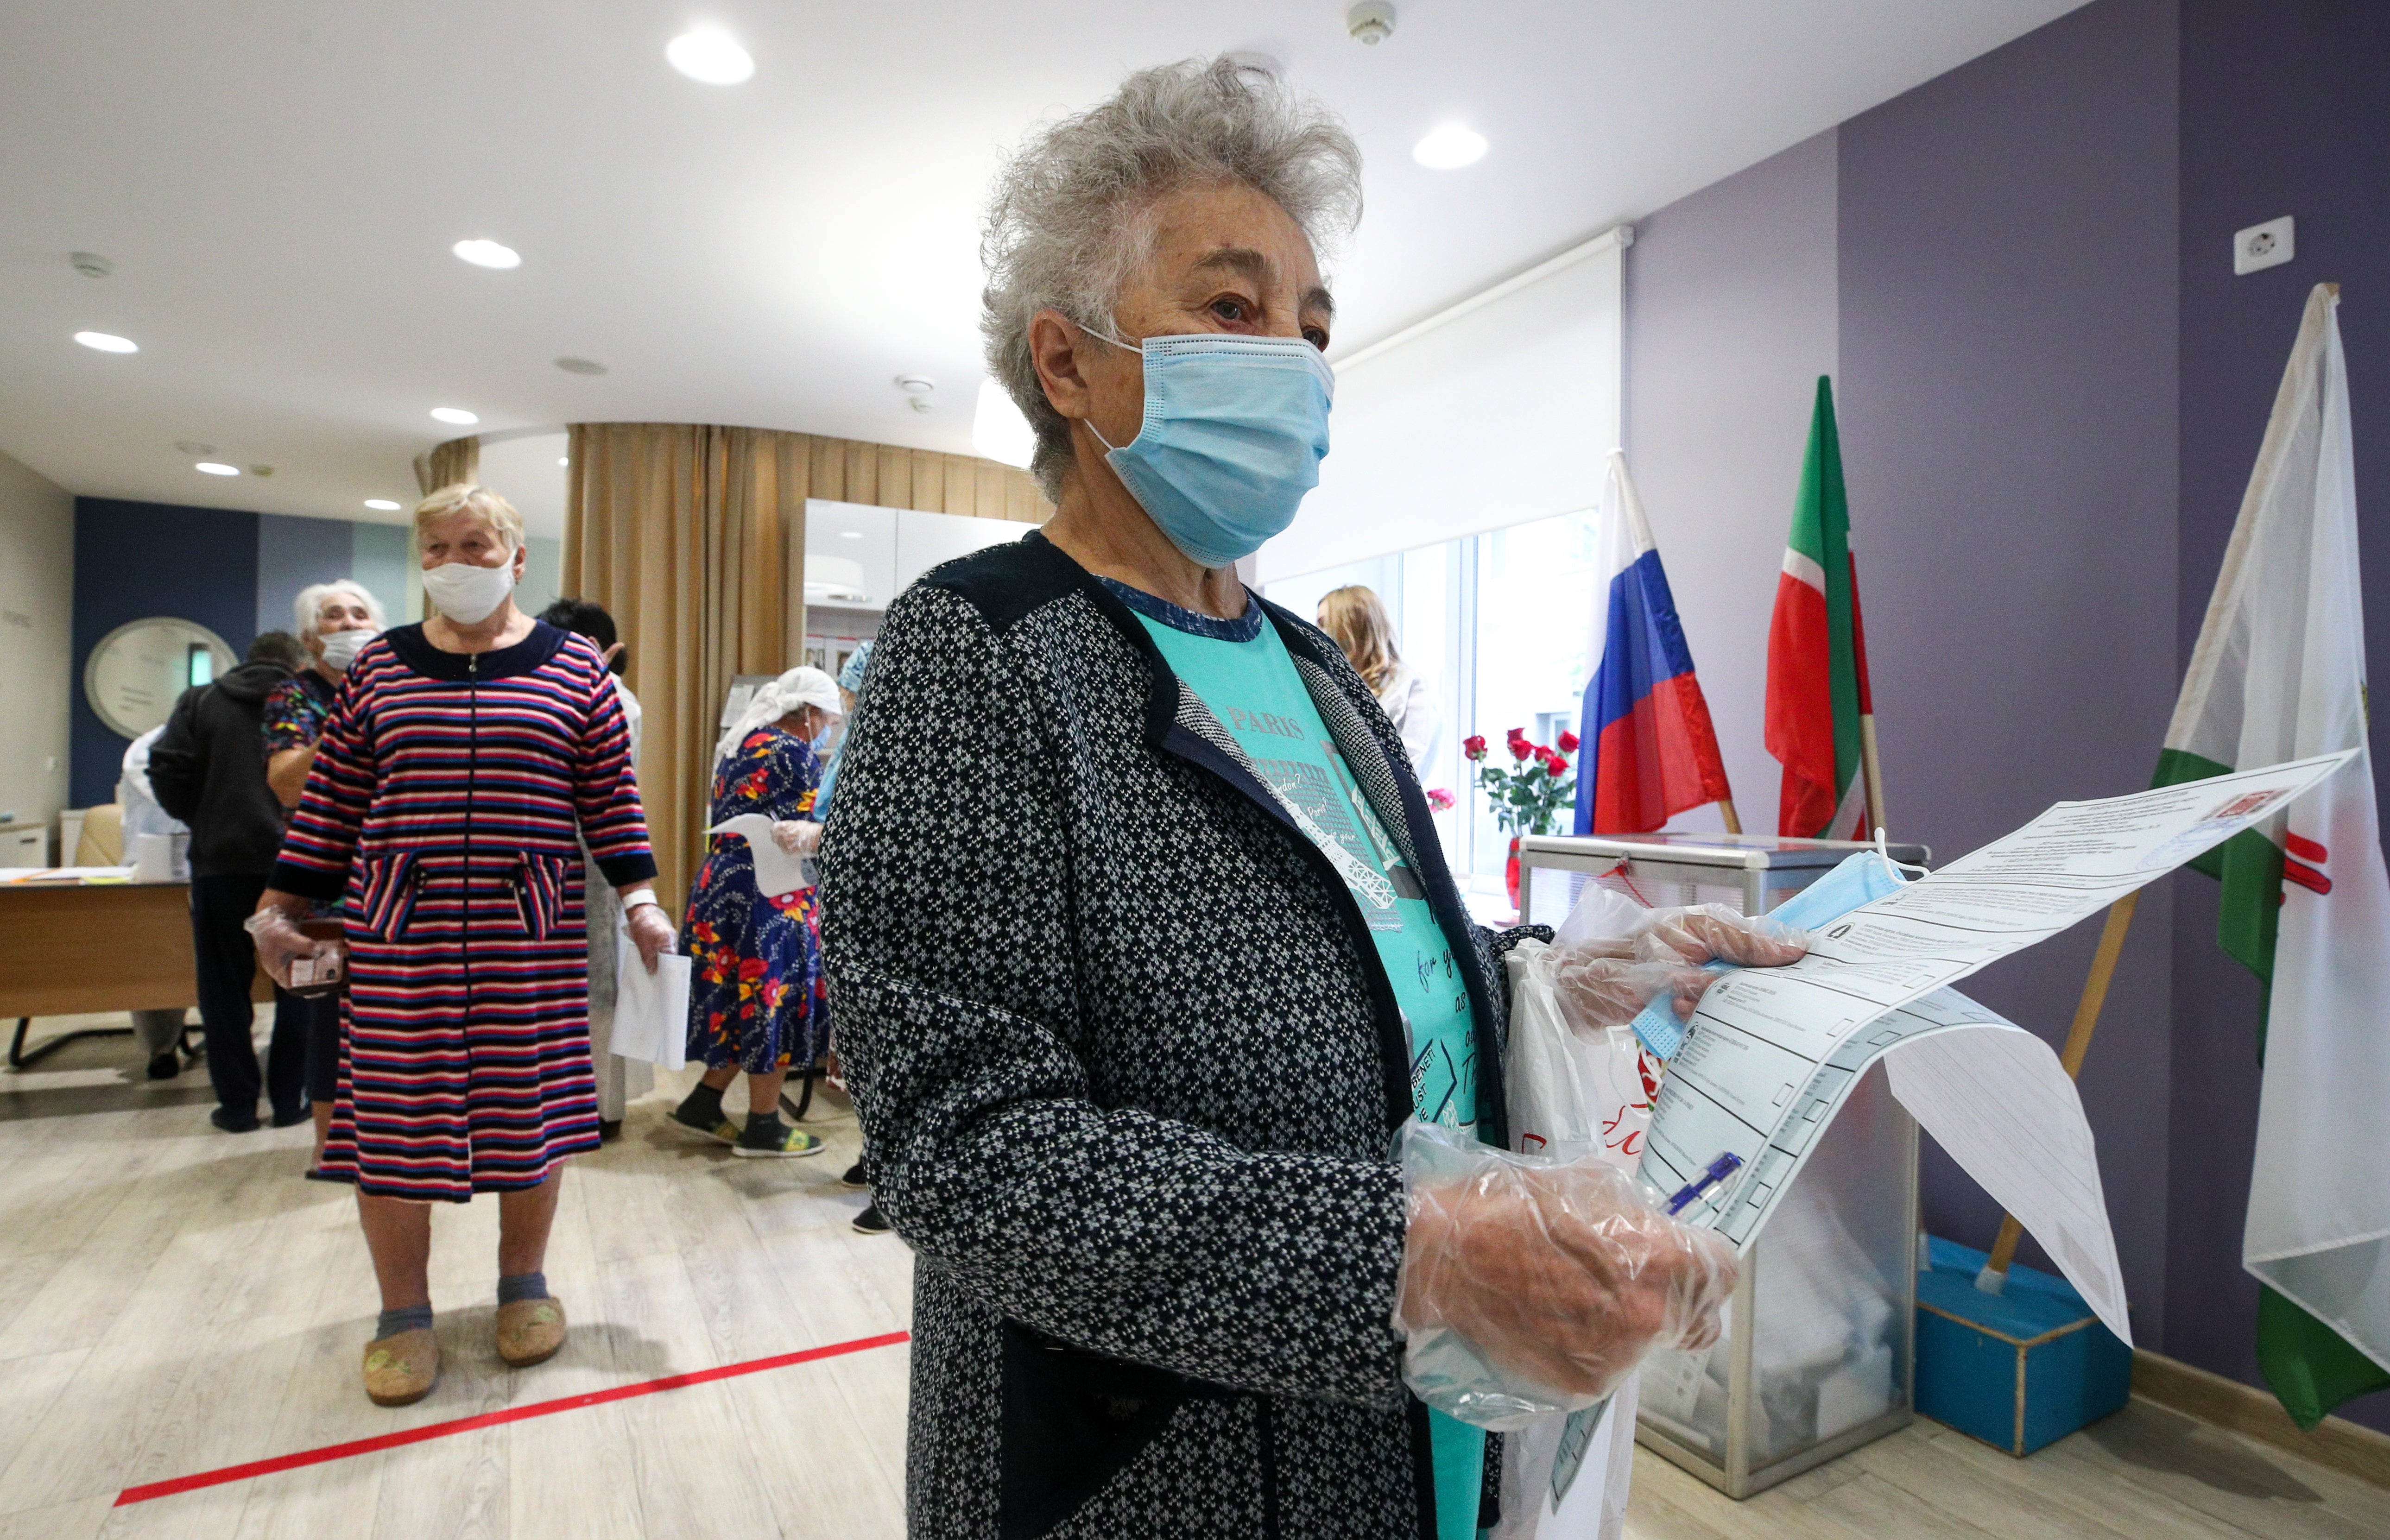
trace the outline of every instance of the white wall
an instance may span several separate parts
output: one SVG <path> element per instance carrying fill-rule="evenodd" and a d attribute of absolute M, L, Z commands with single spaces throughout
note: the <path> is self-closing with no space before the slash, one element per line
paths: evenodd
<path fill-rule="evenodd" d="M 16 824 L 52 824 L 66 800 L 71 692 L 73 688 L 71 637 L 73 589 L 73 504 L 71 494 L 0 453 L 0 813 L 14 813 Z"/>
<path fill-rule="evenodd" d="M 1763 745 L 1767 642 L 1781 554 L 1790 523 L 1818 375 L 1839 372 L 1837 139 L 1831 130 L 1638 220 L 1635 245 L 1625 253 L 1626 451 L 1674 595 L 1745 829 L 1774 832 L 1781 771 Z M 1673 827 L 1710 830 L 1719 827 L 1714 808 L 1682 814 Z M 1864 593 L 1867 565 L 1865 520 L 1856 520 Z"/>

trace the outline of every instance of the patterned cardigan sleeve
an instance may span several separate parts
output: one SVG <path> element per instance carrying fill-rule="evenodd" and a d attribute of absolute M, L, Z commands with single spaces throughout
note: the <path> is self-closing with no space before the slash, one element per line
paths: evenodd
<path fill-rule="evenodd" d="M 353 667 L 352 676 L 341 686 L 327 721 L 298 803 L 292 811 L 269 885 L 276 890 L 327 902 L 341 899 L 357 841 L 375 790 L 377 773 L 370 716 L 362 707 L 365 692 L 356 687 L 363 674 Z"/>
<path fill-rule="evenodd" d="M 1193 1123 L 1095 1102 L 1073 1044 L 1077 1005 L 1066 723 L 1043 722 L 1021 679 L 1034 671 L 966 600 L 925 584 L 891 607 L 874 659 L 870 709 L 854 721 L 823 856 L 825 956 L 843 1059 L 866 1135 L 875 1199 L 922 1260 L 991 1312 L 1070 1345 L 1248 1391 L 1388 1405 L 1400 1396 L 1400 1343 L 1389 1327 L 1407 1217 L 1399 1173 L 1385 1161 L 1242 1149 Z"/>

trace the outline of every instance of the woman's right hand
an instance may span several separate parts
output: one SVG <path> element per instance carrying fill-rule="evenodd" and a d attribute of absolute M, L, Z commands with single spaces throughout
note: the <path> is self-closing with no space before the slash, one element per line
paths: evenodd
<path fill-rule="evenodd" d="M 777 820 L 771 827 L 771 838 L 777 848 L 791 857 L 808 856 L 816 853 L 820 846 L 824 827 L 822 823 L 811 820 Z"/>
<path fill-rule="evenodd" d="M 244 923 L 244 928 L 251 934 L 260 964 L 278 986 L 291 988 L 290 965 L 299 959 L 315 956 L 321 943 L 304 934 L 286 909 L 271 902 L 276 895 L 269 893 L 257 909 Z"/>

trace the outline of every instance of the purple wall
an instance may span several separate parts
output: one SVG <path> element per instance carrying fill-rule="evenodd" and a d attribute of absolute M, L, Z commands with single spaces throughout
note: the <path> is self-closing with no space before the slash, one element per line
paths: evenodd
<path fill-rule="evenodd" d="M 1805 410 L 1806 381 L 1777 379 L 1831 338 L 1894 828 L 1952 856 L 1998 835 L 2060 797 L 2122 792 L 2146 785 L 2308 288 L 2339 279 L 2352 388 L 2377 657 L 2390 663 L 2390 7 L 2359 0 L 2102 0 L 1650 217 L 1627 260 L 1628 434 L 1647 501 L 1715 534 L 1719 548 L 1664 541 L 1688 616 L 1701 609 L 1694 565 L 1731 566 L 1730 545 L 1773 546 L 1790 509 L 1793 469 L 1772 465 L 1787 412 Z M 2256 1114 L 2258 987 L 2215 946 L 2215 884 L 2188 875 L 2148 891 L 2082 1082 L 2142 1344 L 2255 1384 L 2255 1287 L 2238 1259 Z M 1976 979 L 1970 991 L 2054 1042 L 2065 1032 L 2097 934 L 2096 921 Z M 1982 1246 L 1994 1235 L 1998 1206 L 1929 1147 L 1925 1210 L 1934 1231 Z M 2247 278 L 2230 275 L 2229 233 L 2287 212 L 2299 219 L 2297 260 Z M 1718 619 L 1703 678 L 1759 644 Z M 1750 769 L 1737 778 L 1754 825 L 1764 828 L 1773 776 Z M 2390 1393 L 2349 1403 L 2342 1415 L 2390 1431 Z M 1806 277 L 1828 252 L 1818 225 L 1831 222 L 1831 289 Z M 1811 162 L 1831 143 L 1831 183 Z"/>
<path fill-rule="evenodd" d="M 2060 799 L 2132 792 L 2149 783 L 2176 692 L 2176 15 L 2170 0 L 2109 0 L 2078 11 L 1844 124 L 1839 131 L 1840 420 L 1892 824 L 1950 857 L 1998 837 Z M 2168 1214 L 2147 1196 L 2167 1187 L 2170 903 L 2162 889 L 2146 896 L 2082 1081 L 2139 1339 L 2154 1346 L 2165 1331 Z M 2100 927 L 2096 920 L 1972 980 L 1968 992 L 2057 1045 L 2064 1036 Z M 1926 1158 L 1925 1214 L 1934 1232 L 1985 1247 L 1997 1230 L 2000 1207 L 1935 1149 Z"/>
<path fill-rule="evenodd" d="M 2369 673 L 2390 674 L 2390 8 L 2366 0 L 2183 0 L 2181 19 L 2179 656 L 2187 662 L 2308 290 L 2319 280 L 2343 283 L 2342 330 L 2348 366 L 2371 626 Z M 2216 888 L 2201 878 L 2180 878 L 2175 918 L 2173 1085 L 2166 1352 L 2216 1371 L 2257 1382 L 2252 1328 L 2258 1286 L 2239 1266 L 2256 1117 L 2258 985 L 2215 945 Z M 2285 213 L 2296 216 L 2296 258 L 2287 264 L 2237 278 L 2230 271 L 2231 232 Z M 2340 1415 L 2390 1431 L 2390 1392 L 2347 1403 Z"/>

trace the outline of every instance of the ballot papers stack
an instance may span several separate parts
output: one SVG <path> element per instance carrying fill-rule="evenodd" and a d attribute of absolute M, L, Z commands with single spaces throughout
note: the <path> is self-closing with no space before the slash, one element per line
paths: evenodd
<path fill-rule="evenodd" d="M 1754 1244 L 1744 1249 L 1741 1276 L 1720 1341 L 1706 1352 L 1658 1354 L 1641 1369 L 1637 1441 L 1733 1497 L 1747 1496 L 1904 1426 L 1912 1418 L 1917 1126 L 1892 1095 L 1881 1066 L 1852 1088 Z M 1521 843 L 1523 923 L 1560 925 L 1591 882 L 1647 907 L 1718 902 L 1744 913 L 1767 913 L 1868 845 L 1764 836 L 1647 834 L 1623 837 L 1526 837 Z M 1922 866 L 1931 857 L 1924 846 L 1892 844 L 1894 860 Z"/>

